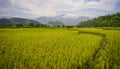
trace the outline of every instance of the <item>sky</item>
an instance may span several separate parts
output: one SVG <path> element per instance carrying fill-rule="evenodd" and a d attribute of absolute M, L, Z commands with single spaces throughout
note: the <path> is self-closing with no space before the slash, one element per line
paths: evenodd
<path fill-rule="evenodd" d="M 0 0 L 0 17 L 14 17 L 31 18 L 35 18 L 44 16 L 48 17 L 52 17 L 61 15 L 65 15 L 62 17 L 67 18 L 72 17 L 74 18 L 84 16 L 94 18 L 92 17 L 96 17 L 109 14 L 115 13 L 120 11 L 120 0 Z"/>

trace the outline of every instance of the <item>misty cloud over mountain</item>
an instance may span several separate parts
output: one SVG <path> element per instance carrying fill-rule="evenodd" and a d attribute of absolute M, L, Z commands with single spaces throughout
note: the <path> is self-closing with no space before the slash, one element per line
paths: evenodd
<path fill-rule="evenodd" d="M 50 17 L 39 17 L 34 20 L 36 20 L 44 24 L 48 24 L 50 20 L 51 21 L 60 21 L 64 23 L 66 25 L 75 25 L 82 21 L 86 21 L 90 19 L 89 17 L 82 16 L 77 18 L 65 17 L 64 16 L 66 15 L 58 15 L 60 16 Z"/>

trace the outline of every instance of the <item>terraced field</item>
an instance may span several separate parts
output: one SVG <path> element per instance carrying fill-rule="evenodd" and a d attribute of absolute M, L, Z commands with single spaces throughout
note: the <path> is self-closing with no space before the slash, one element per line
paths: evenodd
<path fill-rule="evenodd" d="M 119 52 L 120 48 L 120 32 L 115 30 L 106 30 L 91 28 L 83 28 L 77 29 L 79 28 L 73 29 L 59 29 L 31 28 L 20 28 L 18 29 L 0 29 L 0 69 L 111 69 L 119 69 L 120 67 L 120 50 Z"/>

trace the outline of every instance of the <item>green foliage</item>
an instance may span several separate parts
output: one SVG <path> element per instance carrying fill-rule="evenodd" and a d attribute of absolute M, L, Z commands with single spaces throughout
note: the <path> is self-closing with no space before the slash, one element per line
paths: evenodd
<path fill-rule="evenodd" d="M 77 27 L 120 27 L 120 12 L 118 13 L 110 15 L 102 16 L 101 16 L 97 18 L 94 18 L 94 19 L 82 22 L 81 21 Z"/>

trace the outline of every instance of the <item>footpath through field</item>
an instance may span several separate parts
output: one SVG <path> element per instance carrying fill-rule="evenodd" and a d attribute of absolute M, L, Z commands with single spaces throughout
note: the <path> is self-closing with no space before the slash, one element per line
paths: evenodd
<path fill-rule="evenodd" d="M 69 29 L 71 30 L 75 30 L 80 32 L 78 33 L 84 33 L 88 34 L 99 35 L 103 37 L 103 39 L 101 40 L 99 48 L 95 51 L 93 55 L 93 59 L 91 60 L 86 61 L 82 67 L 84 67 L 81 69 L 120 69 L 120 50 L 119 52 L 120 48 L 120 31 L 116 30 L 105 30 L 101 28 L 102 29 L 98 28 L 100 29 L 92 28 L 76 28 L 74 29 Z"/>

